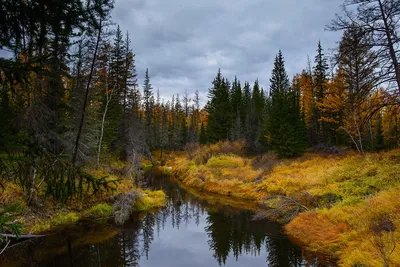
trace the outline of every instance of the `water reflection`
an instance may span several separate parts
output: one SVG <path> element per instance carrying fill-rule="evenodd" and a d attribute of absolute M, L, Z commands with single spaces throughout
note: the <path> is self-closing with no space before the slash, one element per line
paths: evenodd
<path fill-rule="evenodd" d="M 157 179 L 149 177 L 148 183 L 156 188 L 163 188 L 169 196 L 168 204 L 166 208 L 155 214 L 139 215 L 121 229 L 117 229 L 109 225 L 89 225 L 85 224 L 66 230 L 58 235 L 47 237 L 34 243 L 27 243 L 22 246 L 10 249 L 0 261 L 0 266 L 141 266 L 188 266 L 192 267 L 211 266 L 307 266 L 302 259 L 300 249 L 290 243 L 281 232 L 279 225 L 266 221 L 252 221 L 250 212 L 242 211 L 223 205 L 210 205 L 195 198 L 166 179 Z"/>

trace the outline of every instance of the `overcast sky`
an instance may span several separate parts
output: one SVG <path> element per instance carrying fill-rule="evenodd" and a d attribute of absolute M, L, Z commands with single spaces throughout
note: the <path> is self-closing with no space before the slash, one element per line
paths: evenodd
<path fill-rule="evenodd" d="M 242 82 L 246 80 L 252 82 L 258 78 L 262 86 L 268 88 L 274 58 L 280 48 L 285 58 L 287 71 L 290 77 L 306 67 L 308 54 L 313 62 L 318 39 L 320 40 L 327 55 L 330 49 L 335 48 L 341 34 L 323 30 L 339 10 L 343 0 L 199 0 L 195 1 L 183 0 L 116 0 L 112 20 L 119 25 L 124 32 L 129 31 L 132 41 L 132 47 L 136 55 L 136 63 L 139 76 L 139 83 L 143 84 L 144 69 L 148 68 L 155 93 L 158 88 L 166 102 L 173 94 L 183 94 L 186 88 L 192 95 L 197 88 L 201 93 L 202 103 L 206 103 L 206 95 L 213 79 L 220 67 L 224 76 L 232 81 L 236 74 Z"/>

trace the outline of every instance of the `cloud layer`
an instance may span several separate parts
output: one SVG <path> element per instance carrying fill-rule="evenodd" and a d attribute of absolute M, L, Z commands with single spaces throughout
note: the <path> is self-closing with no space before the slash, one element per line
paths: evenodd
<path fill-rule="evenodd" d="M 197 88 L 204 104 L 206 100 L 207 91 L 219 67 L 225 76 L 231 81 L 236 74 L 241 81 L 247 80 L 251 82 L 258 78 L 261 84 L 267 89 L 275 55 L 281 49 L 285 58 L 287 70 L 290 76 L 306 67 L 308 54 L 313 61 L 318 40 L 320 40 L 327 55 L 330 48 L 334 48 L 340 37 L 339 33 L 323 31 L 325 27 L 339 10 L 343 0 L 273 0 L 209 0 L 195 1 L 173 0 L 117 0 L 113 14 L 113 21 L 120 25 L 123 31 L 129 31 L 133 49 L 136 54 L 136 61 L 140 84 L 143 84 L 144 69 L 148 68 L 155 91 L 159 89 L 162 97 L 167 101 L 174 94 L 183 94 L 186 89 L 192 95 Z"/>

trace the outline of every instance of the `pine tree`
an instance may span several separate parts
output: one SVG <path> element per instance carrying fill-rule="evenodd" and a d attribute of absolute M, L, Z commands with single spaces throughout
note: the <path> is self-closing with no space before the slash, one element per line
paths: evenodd
<path fill-rule="evenodd" d="M 274 68 L 272 72 L 272 76 L 270 80 L 271 104 L 267 121 L 265 125 L 266 129 L 262 132 L 266 133 L 265 140 L 273 150 L 275 150 L 279 157 L 291 157 L 301 155 L 304 150 L 305 144 L 304 140 L 302 123 L 300 113 L 300 106 L 298 94 L 296 90 L 290 88 L 288 77 L 285 70 L 283 57 L 280 50 L 274 62 Z"/>
<path fill-rule="evenodd" d="M 374 150 L 381 150 L 385 147 L 385 143 L 383 131 L 382 114 L 383 113 L 379 112 L 377 117 L 376 128 L 376 133 L 374 139 Z"/>
<path fill-rule="evenodd" d="M 207 104 L 206 109 L 209 115 L 208 120 L 207 130 L 208 142 L 214 143 L 219 141 L 228 139 L 231 126 L 232 114 L 231 116 L 230 93 L 230 86 L 228 80 L 223 77 L 220 70 L 219 70 L 217 75 L 213 82 L 213 87 L 209 89 L 209 100 Z"/>
<path fill-rule="evenodd" d="M 147 140 L 150 147 L 152 147 L 152 142 L 153 138 L 152 131 L 153 112 L 154 108 L 154 99 L 153 90 L 152 86 L 150 82 L 150 78 L 148 69 L 146 69 L 144 85 L 143 86 L 143 104 L 145 120 L 145 127 L 147 134 Z"/>
<path fill-rule="evenodd" d="M 259 150 L 260 148 L 259 140 L 259 136 L 261 131 L 261 127 L 263 119 L 264 103 L 265 102 L 260 90 L 258 79 L 257 79 L 254 84 L 252 92 L 250 112 L 250 122 L 248 126 L 247 133 L 247 141 L 248 149 L 252 151 Z"/>
<path fill-rule="evenodd" d="M 241 112 L 242 100 L 242 91 L 240 83 L 240 81 L 238 81 L 236 75 L 231 89 L 231 94 L 230 99 L 231 97 L 232 113 L 232 123 L 231 134 L 230 139 L 234 141 L 242 138 L 243 134 L 242 133 Z"/>
<path fill-rule="evenodd" d="M 241 111 L 241 112 L 242 134 L 248 144 L 251 143 L 252 138 L 251 133 L 251 115 L 252 99 L 251 95 L 250 84 L 246 81 L 244 85 L 242 94 Z"/>
<path fill-rule="evenodd" d="M 313 76 L 315 76 L 313 80 L 315 89 L 315 96 L 317 104 L 317 108 L 315 109 L 316 115 L 315 114 L 317 125 L 317 131 L 319 135 L 319 142 L 325 144 L 327 141 L 327 131 L 325 122 L 321 121 L 321 118 L 323 115 L 318 107 L 323 102 L 326 95 L 327 73 L 328 68 L 327 60 L 325 56 L 320 42 L 318 42 L 317 54 L 315 58 L 315 63 Z"/>
<path fill-rule="evenodd" d="M 198 142 L 203 145 L 207 143 L 207 137 L 206 130 L 204 125 L 204 121 L 203 123 L 202 121 L 199 135 L 199 139 Z"/>

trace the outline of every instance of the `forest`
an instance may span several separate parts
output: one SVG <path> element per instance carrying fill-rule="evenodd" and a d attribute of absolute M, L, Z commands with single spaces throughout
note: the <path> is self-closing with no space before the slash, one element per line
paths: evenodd
<path fill-rule="evenodd" d="M 341 39 L 328 58 L 322 43 L 316 40 L 315 55 L 309 55 L 308 64 L 291 78 L 285 69 L 284 51 L 276 51 L 272 73 L 258 78 L 269 81 L 269 87 L 263 88 L 258 81 L 240 81 L 240 72 L 234 77 L 224 77 L 224 69 L 217 69 L 209 88 L 200 88 L 193 95 L 186 90 L 166 101 L 160 97 L 160 91 L 153 88 L 151 81 L 151 66 L 146 70 L 144 82 L 139 81 L 131 38 L 136 33 L 124 32 L 111 19 L 115 0 L 17 1 L 0 1 L 0 56 L 0 232 L 17 236 L 24 232 L 44 232 L 65 221 L 75 221 L 91 213 L 110 213 L 123 208 L 123 204 L 102 206 L 111 195 L 117 195 L 121 201 L 135 202 L 138 210 L 164 206 L 165 194 L 142 188 L 145 171 L 157 165 L 164 173 L 179 175 L 185 186 L 259 202 L 273 193 L 291 198 L 308 209 L 317 207 L 298 197 L 294 184 L 318 197 L 324 195 L 323 204 L 358 205 L 367 197 L 400 186 L 396 181 L 400 138 L 400 2 L 393 0 L 345 0 L 342 11 L 326 26 L 326 30 L 341 32 Z M 308 182 L 308 175 L 294 182 L 280 173 L 279 164 L 295 164 L 292 169 L 308 167 L 306 160 L 314 160 L 314 167 L 322 164 L 344 180 L 325 179 L 330 185 L 351 179 L 357 175 L 353 169 L 348 169 L 350 179 L 339 173 L 338 167 L 346 164 L 364 166 L 359 172 L 376 165 L 365 177 L 377 177 L 369 192 L 350 191 L 363 186 L 361 181 L 345 192 L 333 187 L 328 191 L 318 191 L 319 183 Z M 380 254 L 385 266 L 391 266 L 391 256 L 400 254 L 394 247 L 390 254 L 383 244 Z M 45 206 L 52 219 L 37 218 L 31 220 L 26 214 L 37 214 Z M 229 173 L 229 168 L 241 168 L 243 175 L 240 182 Z M 208 99 L 203 107 L 199 91 L 208 90 Z M 0 241 L 6 246 L 10 243 L 5 234 L 0 236 Z M 260 163 L 260 169 L 249 165 L 247 159 Z M 62 215 L 57 212 L 59 206 L 69 208 Z M 288 229 L 298 229 L 305 226 L 289 224 Z M 332 157 L 336 162 L 326 163 L 324 157 Z M 257 188 L 247 183 L 261 180 Z M 340 259 L 336 252 L 323 251 Z M 385 229 L 377 232 L 395 232 Z"/>

